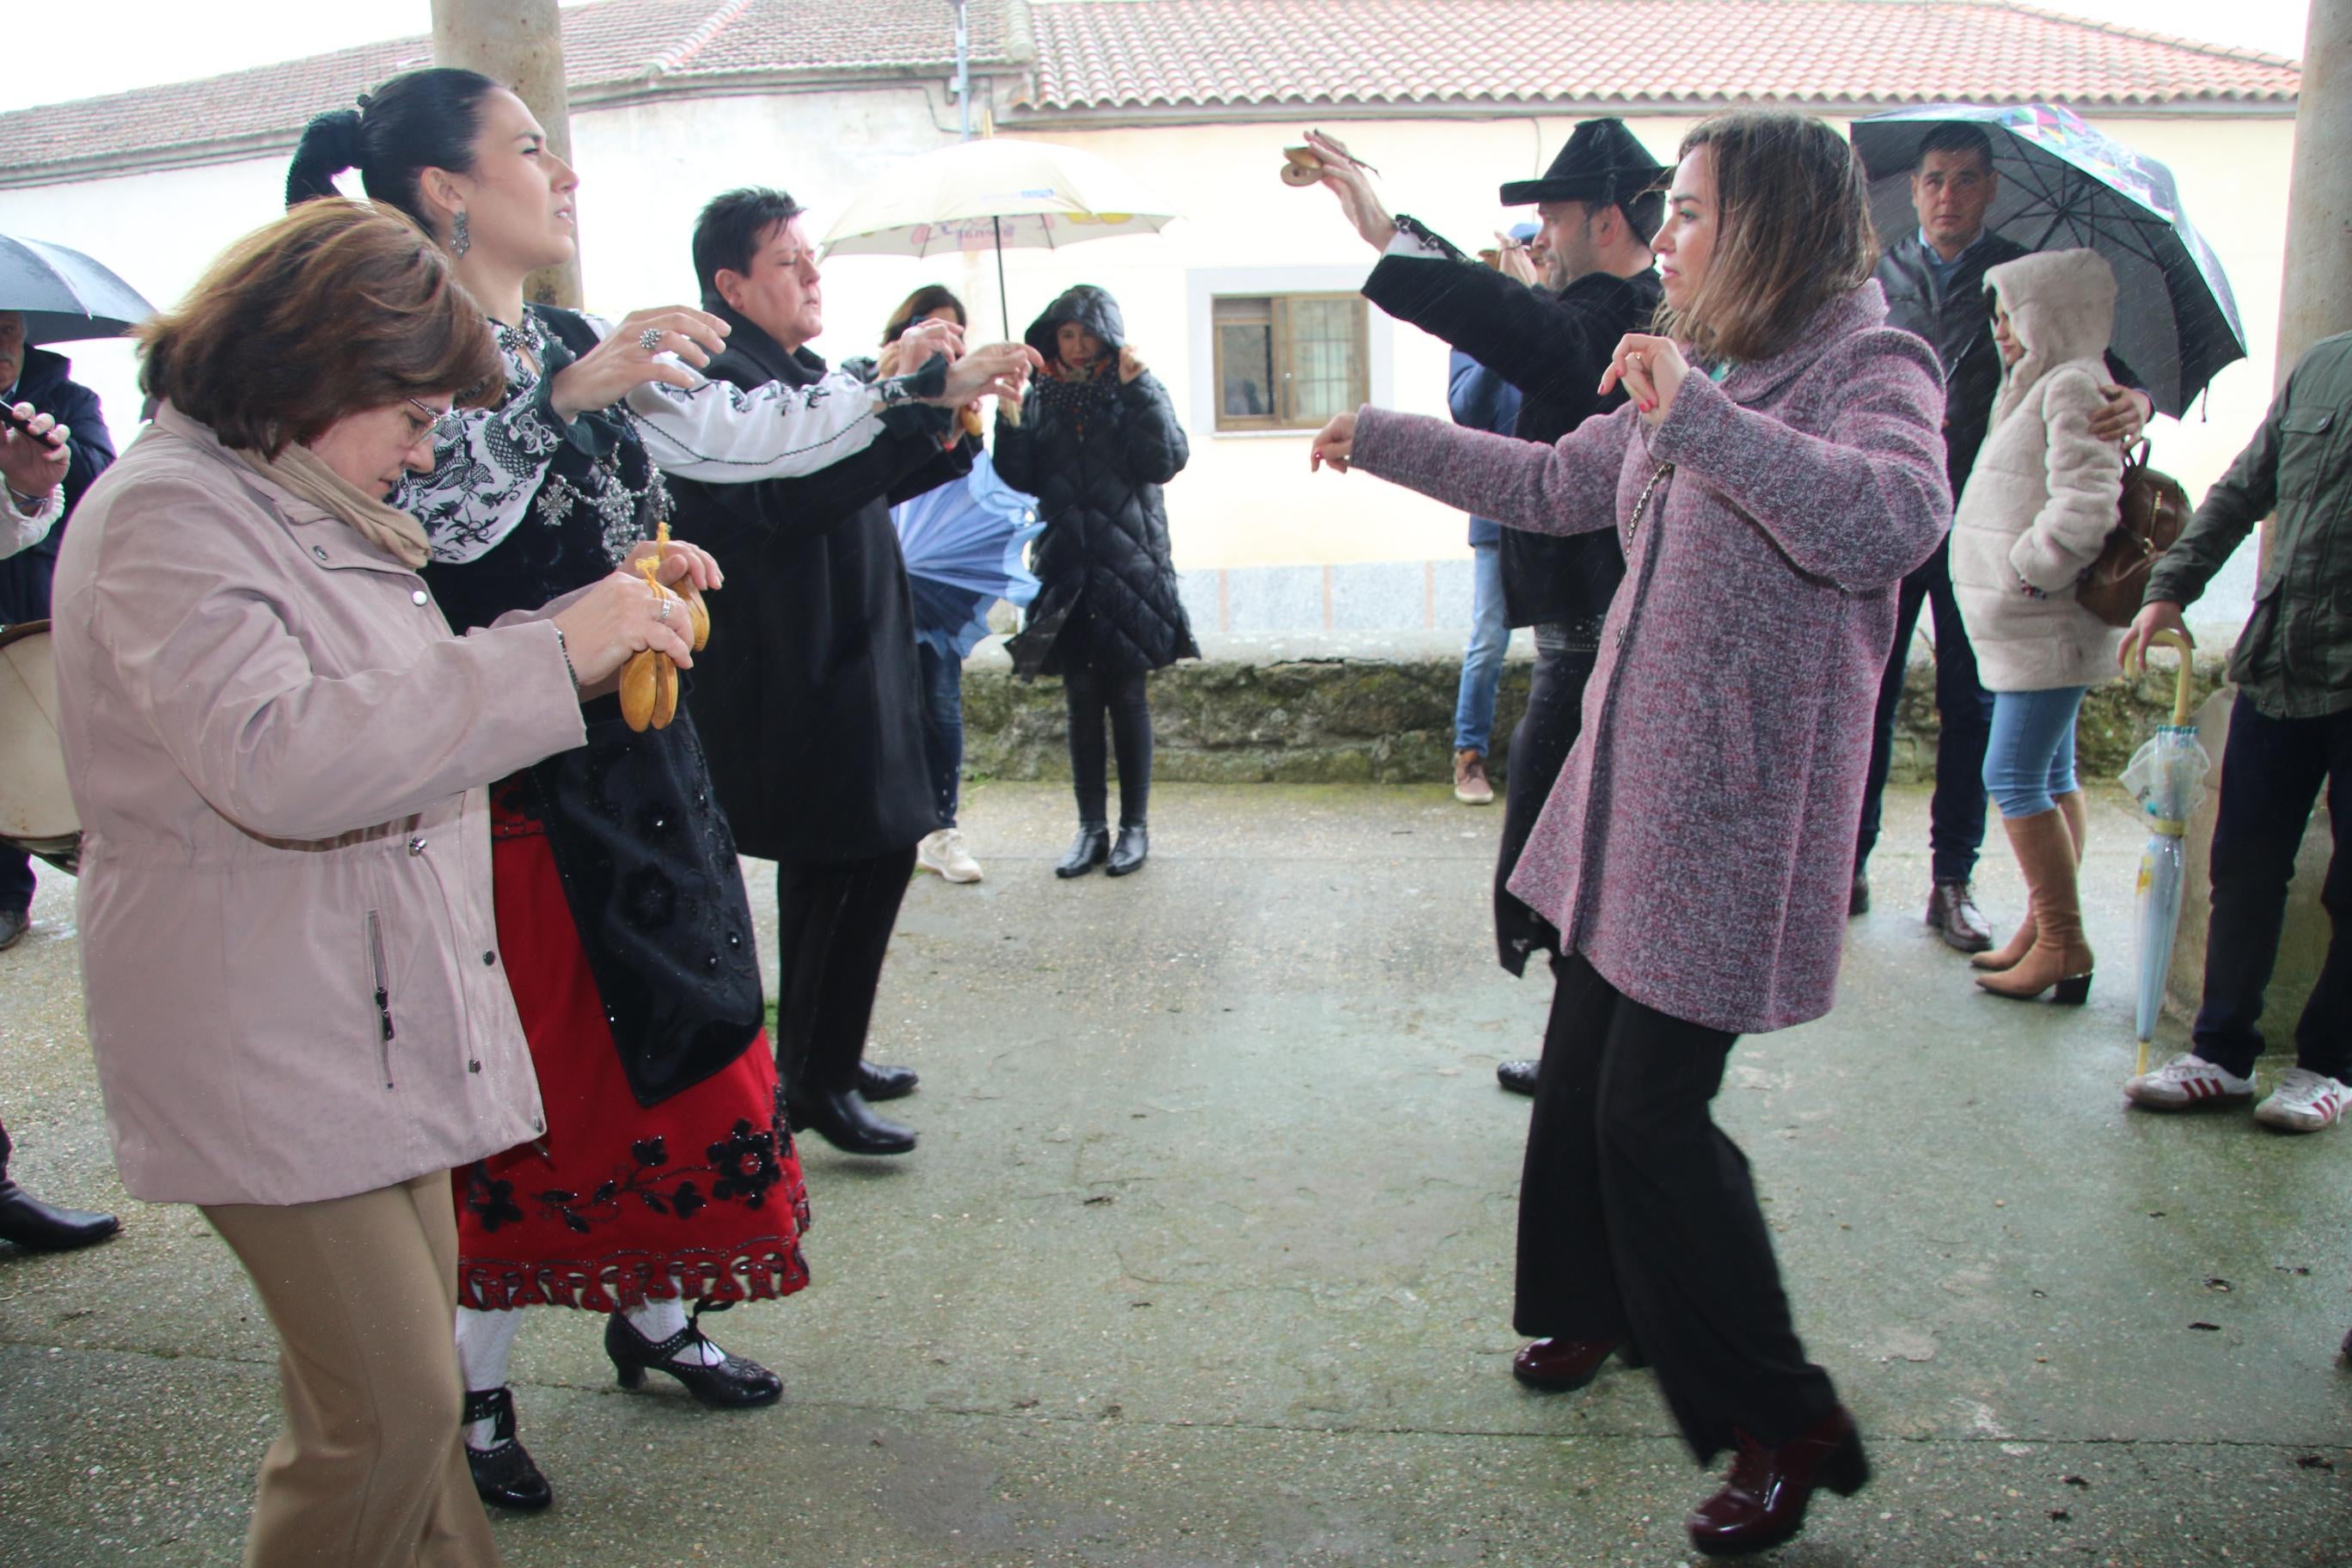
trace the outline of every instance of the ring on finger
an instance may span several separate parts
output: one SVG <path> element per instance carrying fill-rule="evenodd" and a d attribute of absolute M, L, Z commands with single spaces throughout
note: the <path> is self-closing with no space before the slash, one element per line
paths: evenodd
<path fill-rule="evenodd" d="M 654 353 L 659 349 L 665 336 L 663 331 L 657 328 L 648 327 L 640 333 L 637 341 L 640 347 L 648 353 Z"/>
<path fill-rule="evenodd" d="M 672 603 L 669 598 L 665 597 L 659 601 L 656 614 L 656 620 L 665 623 L 669 619 Z"/>

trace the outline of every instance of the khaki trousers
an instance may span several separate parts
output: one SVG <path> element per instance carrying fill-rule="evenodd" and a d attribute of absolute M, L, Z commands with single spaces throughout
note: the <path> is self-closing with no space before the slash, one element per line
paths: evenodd
<path fill-rule="evenodd" d="M 290 1205 L 213 1205 L 202 1210 L 246 1268 L 278 1335 L 286 1424 L 261 1464 L 244 1560 L 247 1568 L 496 1568 L 496 1550 L 463 1455 L 459 1421 L 463 1396 L 453 1337 L 457 1246 L 448 1175 L 437 1173 L 347 1198 Z"/>

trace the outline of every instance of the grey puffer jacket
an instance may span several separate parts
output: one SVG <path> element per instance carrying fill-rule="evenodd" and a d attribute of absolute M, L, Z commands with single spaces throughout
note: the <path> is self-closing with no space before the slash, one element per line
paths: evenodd
<path fill-rule="evenodd" d="M 1161 487 L 1184 468 L 1190 447 L 1164 386 L 1148 371 L 1127 384 L 1108 367 L 1092 381 L 1071 383 L 1045 377 L 1033 386 L 1018 426 L 998 420 L 993 458 L 998 474 L 1009 486 L 1036 496 L 1045 530 L 1033 549 L 1031 567 L 1042 584 L 1029 618 L 1039 626 L 1069 612 L 1042 668 L 1051 676 L 1078 666 L 1108 674 L 1136 674 L 1200 655 L 1179 592 Z M 1114 357 L 1125 340 L 1123 318 L 1112 296 L 1097 287 L 1081 284 L 1065 292 L 1028 328 L 1025 340 L 1051 363 L 1056 356 L 1055 333 L 1063 322 L 1076 321 L 1093 332 Z"/>
<path fill-rule="evenodd" d="M 2093 685 L 2114 676 L 2122 635 L 2076 603 L 2075 585 L 2117 522 L 2123 468 L 2122 449 L 2090 435 L 2090 422 L 2103 406 L 2104 355 L 2112 330 L 2116 289 L 2111 268 L 2096 252 L 2080 249 L 2032 255 L 1997 266 L 1986 275 L 2026 353 L 2008 372 L 1994 405 L 1993 421 L 1957 509 L 1950 552 L 1953 580 L 1984 686 L 1993 691 L 2024 691 Z"/>

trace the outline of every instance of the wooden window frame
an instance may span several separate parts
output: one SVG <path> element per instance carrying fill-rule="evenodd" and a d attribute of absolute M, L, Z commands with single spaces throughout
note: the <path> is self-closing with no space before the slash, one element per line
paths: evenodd
<path fill-rule="evenodd" d="M 1344 289 L 1213 293 L 1210 301 L 1210 332 L 1216 432 L 1311 433 L 1323 427 L 1324 418 L 1303 422 L 1296 412 L 1291 374 L 1281 367 L 1290 362 L 1289 309 L 1296 303 L 1342 301 L 1349 304 L 1354 353 L 1349 406 L 1357 407 L 1370 401 L 1370 353 L 1369 309 L 1361 294 Z M 1229 415 L 1224 408 L 1224 349 L 1222 321 L 1216 316 L 1216 306 L 1229 300 L 1266 302 L 1276 411 L 1263 416 Z"/>

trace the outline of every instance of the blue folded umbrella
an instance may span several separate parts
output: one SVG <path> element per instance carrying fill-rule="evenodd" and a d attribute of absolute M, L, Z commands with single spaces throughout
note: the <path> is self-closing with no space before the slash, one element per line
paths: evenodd
<path fill-rule="evenodd" d="M 892 509 L 914 599 L 918 640 L 961 659 L 988 634 L 987 613 L 999 597 L 1024 606 L 1034 601 L 1040 585 L 1022 563 L 1024 546 L 1044 531 L 1034 497 L 1012 489 L 998 477 L 988 455 L 982 453 L 966 479 L 941 487 Z"/>

